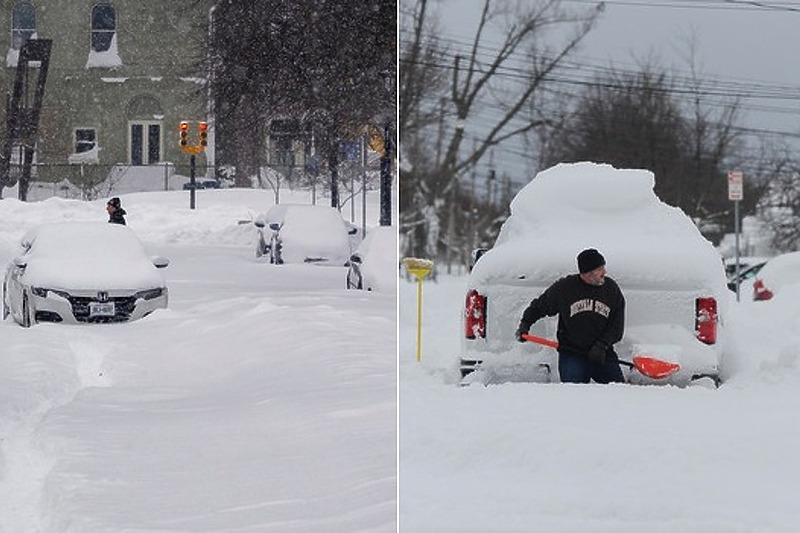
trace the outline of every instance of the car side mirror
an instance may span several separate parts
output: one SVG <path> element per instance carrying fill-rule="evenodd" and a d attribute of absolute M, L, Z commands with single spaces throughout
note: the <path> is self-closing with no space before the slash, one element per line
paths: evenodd
<path fill-rule="evenodd" d="M 22 256 L 17 256 L 13 258 L 13 262 L 16 267 L 24 269 L 27 265 L 27 260 Z"/>
<path fill-rule="evenodd" d="M 278 231 L 279 230 L 281 226 L 279 223 L 275 222 L 269 224 L 270 229 L 274 231 Z"/>
<path fill-rule="evenodd" d="M 361 264 L 362 262 L 361 256 L 357 253 L 352 255 L 351 254 L 350 261 L 354 263 Z"/>
<path fill-rule="evenodd" d="M 256 226 L 256 227 L 262 229 L 265 227 L 265 223 L 263 221 L 257 220 L 252 223 Z"/>
<path fill-rule="evenodd" d="M 159 256 L 154 256 L 153 258 L 152 256 L 152 261 L 155 267 L 160 269 L 162 268 L 166 268 L 169 264 L 170 263 L 169 259 Z"/>
<path fill-rule="evenodd" d="M 350 235 L 354 235 L 358 232 L 358 228 L 356 227 L 352 227 L 348 229 L 348 234 Z"/>

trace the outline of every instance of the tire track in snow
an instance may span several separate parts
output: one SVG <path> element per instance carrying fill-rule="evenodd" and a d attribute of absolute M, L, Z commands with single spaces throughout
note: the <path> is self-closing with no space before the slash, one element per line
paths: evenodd
<path fill-rule="evenodd" d="M 88 387 L 108 386 L 112 383 L 102 368 L 108 350 L 96 337 L 77 328 L 53 328 L 49 331 L 41 331 L 49 326 L 34 326 L 39 329 L 34 336 L 30 330 L 23 330 L 7 320 L 1 327 L 5 327 L 4 337 L 31 338 L 30 342 L 10 342 L 4 344 L 14 348 L 0 348 L 0 516 L 5 517 L 0 527 L 1 533 L 21 531 L 35 533 L 49 531 L 42 521 L 46 479 L 58 459 L 58 447 L 56 443 L 43 443 L 38 436 L 38 428 L 50 412 L 73 401 L 80 391 Z"/>

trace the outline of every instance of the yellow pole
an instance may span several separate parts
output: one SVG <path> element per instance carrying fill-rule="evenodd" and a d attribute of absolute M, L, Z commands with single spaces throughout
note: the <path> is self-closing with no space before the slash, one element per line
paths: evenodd
<path fill-rule="evenodd" d="M 421 362 L 421 339 L 422 317 L 422 294 L 423 278 L 431 272 L 434 264 L 430 260 L 414 258 L 404 258 L 402 262 L 408 271 L 416 277 L 417 281 L 417 353 L 416 358 L 417 362 Z"/>
<path fill-rule="evenodd" d="M 422 292 L 423 284 L 422 277 L 417 276 L 417 284 L 418 288 L 417 293 L 417 348 L 416 361 L 419 362 L 421 361 L 421 346 L 422 312 Z"/>

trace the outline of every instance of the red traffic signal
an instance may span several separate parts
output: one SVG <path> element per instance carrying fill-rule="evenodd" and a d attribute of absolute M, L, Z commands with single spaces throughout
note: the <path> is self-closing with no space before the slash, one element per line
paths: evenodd
<path fill-rule="evenodd" d="M 188 121 L 181 121 L 179 125 L 179 141 L 181 147 L 188 146 L 188 133 L 189 125 Z"/>
<path fill-rule="evenodd" d="M 205 122 L 199 122 L 198 126 L 199 138 L 199 142 L 200 146 L 205 147 L 207 146 L 207 142 L 208 132 L 207 134 L 208 124 Z"/>

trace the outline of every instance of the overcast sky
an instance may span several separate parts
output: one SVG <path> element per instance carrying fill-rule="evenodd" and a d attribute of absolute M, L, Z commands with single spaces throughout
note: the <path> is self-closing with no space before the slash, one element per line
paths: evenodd
<path fill-rule="evenodd" d="M 800 131 L 800 43 L 800 1 L 773 0 L 753 1 L 707 0 L 608 0 L 597 24 L 572 60 L 575 64 L 575 75 L 589 79 L 597 69 L 637 70 L 637 63 L 649 58 L 679 74 L 689 75 L 688 53 L 690 40 L 695 40 L 697 63 L 703 78 L 713 85 L 715 92 L 741 96 L 741 125 L 750 128 L 797 135 Z M 447 37 L 463 43 L 471 40 L 484 0 L 441 0 L 441 23 Z M 495 153 L 495 166 L 506 165 L 515 174 L 527 174 L 520 163 L 511 163 L 514 153 Z M 598 3 L 590 0 L 562 0 L 567 7 L 588 8 Z"/>

